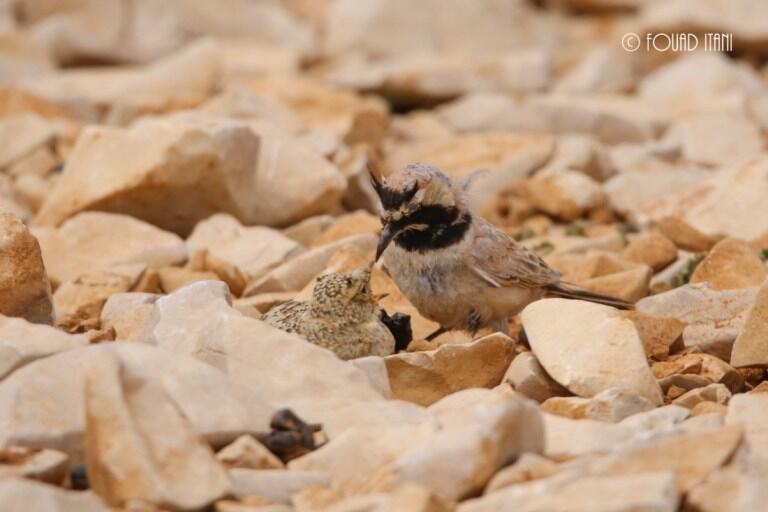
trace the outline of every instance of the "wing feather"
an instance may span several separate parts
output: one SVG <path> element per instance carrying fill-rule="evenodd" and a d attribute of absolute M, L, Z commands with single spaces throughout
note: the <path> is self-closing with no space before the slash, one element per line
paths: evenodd
<path fill-rule="evenodd" d="M 468 255 L 467 264 L 475 273 L 495 287 L 520 286 L 531 288 L 538 288 L 558 283 L 560 279 L 560 274 L 548 266 L 538 255 L 517 243 L 508 235 L 484 220 L 475 218 L 476 226 L 474 241 Z"/>

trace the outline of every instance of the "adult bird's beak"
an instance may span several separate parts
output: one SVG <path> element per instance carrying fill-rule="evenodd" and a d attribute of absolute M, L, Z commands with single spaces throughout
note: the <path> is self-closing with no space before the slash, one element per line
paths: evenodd
<path fill-rule="evenodd" d="M 377 247 L 376 252 L 375 261 L 377 261 L 396 235 L 397 235 L 397 231 L 393 230 L 389 224 L 384 224 Z"/>

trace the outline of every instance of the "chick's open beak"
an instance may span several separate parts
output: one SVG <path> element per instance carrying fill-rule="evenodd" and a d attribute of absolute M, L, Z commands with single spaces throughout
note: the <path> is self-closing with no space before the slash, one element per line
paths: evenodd
<path fill-rule="evenodd" d="M 375 261 L 377 261 L 396 235 L 397 235 L 397 231 L 393 230 L 389 224 L 384 224 L 377 247 L 376 252 Z"/>

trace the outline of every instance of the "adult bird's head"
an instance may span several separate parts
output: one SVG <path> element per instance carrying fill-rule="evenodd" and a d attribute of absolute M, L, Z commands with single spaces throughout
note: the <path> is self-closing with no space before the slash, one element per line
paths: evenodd
<path fill-rule="evenodd" d="M 411 164 L 395 172 L 385 179 L 378 176 L 375 169 L 368 168 L 373 186 L 381 202 L 381 212 L 382 230 L 376 253 L 376 261 L 393 241 L 404 246 L 408 250 L 417 250 L 422 252 L 426 250 L 442 248 L 452 243 L 465 232 L 470 218 L 465 203 L 462 190 L 456 188 L 449 176 L 435 166 L 423 164 Z"/>

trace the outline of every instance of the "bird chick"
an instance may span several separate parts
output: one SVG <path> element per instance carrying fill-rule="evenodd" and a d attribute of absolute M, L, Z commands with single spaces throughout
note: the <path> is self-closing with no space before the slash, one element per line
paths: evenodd
<path fill-rule="evenodd" d="M 507 333 L 508 319 L 517 314 L 528 304 L 543 297 L 552 296 L 586 300 L 621 308 L 630 308 L 630 304 L 619 299 L 591 292 L 561 281 L 559 273 L 551 268 L 536 254 L 515 242 L 511 237 L 471 211 L 466 202 L 464 190 L 454 185 L 451 179 L 437 167 L 421 164 L 412 164 L 394 173 L 383 181 L 370 168 L 372 183 L 382 205 L 382 230 L 376 253 L 377 260 L 381 257 L 387 270 L 396 284 L 422 315 L 440 324 L 440 328 L 429 336 L 429 340 L 446 331 L 457 329 L 474 333 L 485 326 Z"/>
<path fill-rule="evenodd" d="M 370 280 L 371 273 L 369 269 L 360 269 L 350 272 L 337 272 L 324 275 L 319 277 L 314 287 L 312 297 L 309 301 L 290 301 L 271 309 L 262 319 L 269 324 L 282 330 L 300 335 L 312 343 L 332 351 L 340 358 L 344 360 L 373 355 L 382 356 L 391 355 L 395 350 L 395 337 L 381 320 L 383 311 L 378 308 L 377 303 L 380 296 L 371 295 Z"/>

